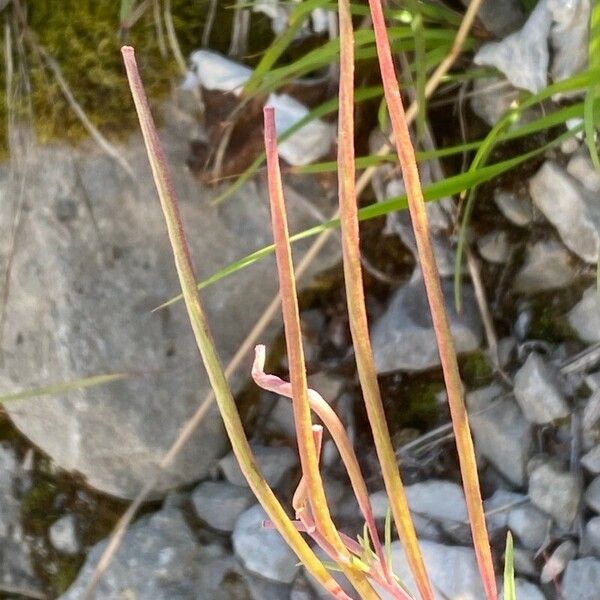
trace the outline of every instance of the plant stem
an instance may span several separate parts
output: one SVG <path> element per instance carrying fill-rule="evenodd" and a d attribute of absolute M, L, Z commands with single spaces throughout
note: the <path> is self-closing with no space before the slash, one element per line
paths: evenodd
<path fill-rule="evenodd" d="M 468 512 L 478 565 L 488 600 L 497 600 L 497 591 L 492 558 L 483 509 L 473 443 L 470 431 L 456 355 L 445 309 L 439 277 L 429 235 L 427 216 L 413 147 L 411 141 L 391 54 L 382 7 L 380 0 L 369 0 L 375 33 L 378 56 L 385 94 L 408 198 L 409 209 L 428 298 L 448 395 L 448 399 L 455 435 Z"/>
<path fill-rule="evenodd" d="M 357 203 L 355 183 L 354 128 L 354 47 L 352 22 L 348 0 L 340 0 L 338 4 L 340 26 L 340 64 L 338 151 L 338 179 L 344 275 L 350 326 L 358 371 L 368 417 L 390 504 L 399 535 L 406 551 L 407 559 L 422 597 L 426 600 L 433 599 L 433 594 L 418 543 L 390 437 L 374 365 L 369 333 L 361 268 Z M 382 565 L 385 569 L 386 561 L 382 556 Z"/>
<path fill-rule="evenodd" d="M 364 598 L 378 598 L 364 575 L 352 565 L 352 556 L 344 544 L 331 518 L 323 487 L 313 435 L 300 325 L 299 311 L 283 192 L 277 150 L 277 143 L 274 111 L 273 107 L 264 107 L 264 132 L 272 226 L 279 277 L 281 301 L 286 343 L 293 397 L 292 401 L 302 473 L 306 481 L 307 493 L 317 530 L 336 552 L 341 569 Z"/>
<path fill-rule="evenodd" d="M 201 355 L 237 460 L 253 492 L 284 539 L 311 573 L 335 598 L 350 600 L 331 576 L 296 529 L 263 477 L 253 456 L 235 403 L 219 360 L 204 312 L 198 295 L 192 262 L 174 189 L 167 166 L 166 159 L 159 140 L 136 63 L 133 47 L 122 47 L 122 53 L 145 144 L 166 223 L 184 299 L 198 348 Z"/>

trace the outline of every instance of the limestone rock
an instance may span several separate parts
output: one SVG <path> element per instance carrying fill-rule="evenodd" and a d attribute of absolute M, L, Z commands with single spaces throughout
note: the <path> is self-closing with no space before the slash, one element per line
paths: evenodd
<path fill-rule="evenodd" d="M 524 485 L 526 480 L 526 466 L 532 446 L 532 435 L 531 426 L 524 417 L 516 403 L 510 399 L 499 399 L 503 392 L 501 387 L 495 385 L 472 392 L 467 395 L 467 403 L 469 410 L 469 417 L 475 440 L 476 449 L 497 469 L 514 484 L 520 487 Z"/>
<path fill-rule="evenodd" d="M 401 287 L 393 294 L 387 310 L 373 325 L 371 333 L 375 365 L 378 373 L 385 373 L 398 370 L 405 371 L 421 371 L 439 366 L 440 361 L 425 291 L 420 272 L 417 270 L 409 282 Z M 480 345 L 482 334 L 481 324 L 471 287 L 463 287 L 463 310 L 461 315 L 457 314 L 454 306 L 452 281 L 444 280 L 442 286 L 456 350 L 459 354 L 476 350 Z"/>
<path fill-rule="evenodd" d="M 64 146 L 34 147 L 27 161 L 28 170 L 23 219 L 16 251 L 5 323 L 0 389 L 8 392 L 105 373 L 130 371 L 138 375 L 116 383 L 69 392 L 62 395 L 22 400 L 5 408 L 18 428 L 62 468 L 82 474 L 90 485 L 112 495 L 131 498 L 141 489 L 209 390 L 184 306 L 181 302 L 154 314 L 150 310 L 178 293 L 179 286 L 165 227 L 141 136 L 135 133 L 120 149 L 135 171 L 135 183 L 115 163 L 90 144 L 75 150 Z M 209 204 L 215 192 L 201 185 L 187 170 L 189 118 L 167 106 L 160 135 L 170 165 L 199 279 L 205 278 L 244 255 L 272 242 L 268 204 L 264 183 L 252 183 L 217 208 Z M 227 362 L 278 290 L 272 259 L 260 262 L 201 291 L 221 361 Z M 167 473 L 161 477 L 156 493 L 206 477 L 218 457 L 226 450 L 226 439 L 216 407 L 212 408 Z M 317 222 L 301 195 L 287 188 L 290 228 L 298 231 Z M 4 239 L 12 223 L 9 211 L 0 211 L 0 238 Z M 0 180 L 0 196 L 14 192 L 17 181 Z M 248 377 L 244 372 L 231 382 L 235 392 Z M 267 343 L 278 327 L 276 323 L 261 339 Z M 70 211 L 63 210 L 66 202 L 73 204 Z"/>
<path fill-rule="evenodd" d="M 246 511 L 239 517 L 232 535 L 233 546 L 236 553 L 242 561 L 246 569 L 263 577 L 284 583 L 292 583 L 298 571 L 298 561 L 296 556 L 276 530 L 263 528 L 261 523 L 268 518 L 262 507 L 257 504 Z"/>
<path fill-rule="evenodd" d="M 514 376 L 514 394 L 527 420 L 535 424 L 545 424 L 569 415 L 569 408 L 556 382 L 556 375 L 542 357 L 536 353 L 531 353 L 524 364 Z"/>
<path fill-rule="evenodd" d="M 556 229 L 566 246 L 586 262 L 592 264 L 596 263 L 598 259 L 598 248 L 600 244 L 600 199 L 597 195 L 589 191 L 554 162 L 548 160 L 530 180 L 529 188 L 534 203 Z"/>
<path fill-rule="evenodd" d="M 575 474 L 562 470 L 551 464 L 541 464 L 531 472 L 529 482 L 529 494 L 532 503 L 543 511 L 551 515 L 557 524 L 564 528 L 570 527 L 576 516 L 581 496 L 581 483 Z"/>

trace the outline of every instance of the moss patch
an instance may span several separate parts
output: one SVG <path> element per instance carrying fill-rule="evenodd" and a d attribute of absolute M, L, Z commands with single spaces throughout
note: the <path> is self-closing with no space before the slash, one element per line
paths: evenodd
<path fill-rule="evenodd" d="M 170 89 L 175 77 L 179 75 L 167 41 L 167 57 L 161 55 L 151 5 L 124 37 L 119 35 L 119 2 L 99 2 L 95 0 L 47 0 L 43 2 L 21 2 L 27 9 L 28 27 L 59 66 L 76 100 L 101 132 L 109 136 L 120 136 L 138 126 L 121 59 L 120 48 L 124 43 L 134 46 L 148 95 L 153 100 L 160 99 Z M 31 101 L 36 132 L 41 143 L 59 139 L 76 142 L 88 135 L 64 97 L 54 76 L 31 46 L 25 40 L 26 68 L 31 85 Z M 171 7 L 175 31 L 184 57 L 200 46 L 209 0 L 172 0 Z M 214 27 L 210 39 L 210 48 L 226 53 L 229 44 L 234 3 L 219 3 Z M 268 20 L 254 15 L 249 51 L 256 61 L 273 37 L 267 34 Z M 7 113 L 5 68 L 0 70 L 0 134 L 5 140 Z M 13 43 L 12 53 L 15 70 L 14 87 L 18 89 L 20 98 L 26 98 L 24 78 L 20 78 L 18 52 Z M 25 114 L 26 102 L 12 100 L 16 114 Z M 14 25 L 11 39 L 17 39 L 20 33 Z M 16 24 L 17 18 L 9 20 Z"/>

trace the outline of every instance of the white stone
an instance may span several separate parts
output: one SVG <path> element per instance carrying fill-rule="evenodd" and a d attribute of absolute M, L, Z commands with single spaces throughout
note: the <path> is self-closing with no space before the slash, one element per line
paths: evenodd
<path fill-rule="evenodd" d="M 590 548 L 592 550 L 596 557 L 600 557 L 600 516 L 595 516 L 590 519 L 586 525 L 585 530 L 585 540 Z"/>
<path fill-rule="evenodd" d="M 575 558 L 577 551 L 577 547 L 574 542 L 570 540 L 566 540 L 559 545 L 552 553 L 545 563 L 540 576 L 540 580 L 543 585 L 557 579 L 564 570 L 569 561 Z"/>
<path fill-rule="evenodd" d="M 269 486 L 276 488 L 297 464 L 298 460 L 296 452 L 289 447 L 285 446 L 281 447 L 272 447 L 257 444 L 252 446 L 252 450 L 258 464 Z M 219 466 L 227 480 L 234 485 L 247 487 L 248 483 L 239 466 L 239 464 L 232 451 L 219 461 Z"/>
<path fill-rule="evenodd" d="M 411 511 L 423 517 L 427 517 L 436 521 L 443 521 L 447 520 L 463 522 L 467 522 L 467 513 L 463 490 L 458 484 L 443 480 L 428 480 L 423 482 L 405 486 L 406 497 Z M 370 495 L 375 517 L 379 519 L 385 518 L 389 504 L 385 491 L 380 491 Z"/>
<path fill-rule="evenodd" d="M 62 517 L 53 523 L 49 530 L 49 538 L 53 547 L 60 552 L 67 555 L 75 555 L 81 552 L 81 542 L 78 531 L 77 518 L 71 514 Z"/>
<path fill-rule="evenodd" d="M 513 192 L 497 188 L 494 192 L 494 199 L 496 204 L 503 215 L 513 224 L 522 227 L 527 227 L 533 220 L 533 206 L 529 198 L 522 194 L 519 195 Z"/>
<path fill-rule="evenodd" d="M 510 242 L 506 231 L 493 231 L 478 238 L 477 243 L 477 247 L 480 255 L 487 261 L 494 264 L 502 264 L 508 261 L 510 253 Z"/>
<path fill-rule="evenodd" d="M 595 286 L 590 286 L 584 293 L 581 299 L 569 312 L 567 316 L 569 324 L 574 330 L 582 341 L 592 343 L 600 342 L 600 299 Z"/>
<path fill-rule="evenodd" d="M 522 29 L 508 36 L 500 42 L 492 42 L 484 44 L 478 51 L 474 58 L 475 64 L 493 66 L 505 74 L 515 87 L 525 89 L 535 94 L 542 90 L 547 84 L 547 72 L 549 64 L 548 39 L 552 22 L 552 15 L 547 6 L 547 0 L 541 0 L 533 11 Z"/>
<path fill-rule="evenodd" d="M 385 373 L 398 370 L 407 371 L 422 371 L 441 365 L 424 286 L 420 271 L 416 269 L 410 281 L 394 292 L 385 313 L 372 325 L 371 334 L 375 364 L 378 373 Z M 459 315 L 454 307 L 453 290 L 453 281 L 443 280 L 442 285 L 452 334 L 457 352 L 462 353 L 473 351 L 479 347 L 482 335 L 481 323 L 471 287 L 463 287 L 463 312 Z"/>
<path fill-rule="evenodd" d="M 508 527 L 519 542 L 525 549 L 537 551 L 543 544 L 549 531 L 551 524 L 551 520 L 546 513 L 542 512 L 530 503 L 526 503 L 511 510 L 508 520 Z"/>
<path fill-rule="evenodd" d="M 600 474 L 600 444 L 598 444 L 588 452 L 581 458 L 581 464 L 590 472 L 594 474 Z"/>
<path fill-rule="evenodd" d="M 586 490 L 584 497 L 586 503 L 588 507 L 597 513 L 600 513 L 600 476 L 596 476 L 591 482 Z"/>
<path fill-rule="evenodd" d="M 585 187 L 592 192 L 600 192 L 600 175 L 593 164 L 587 150 L 583 153 L 578 153 L 569 160 L 567 167 L 567 172 L 574 177 Z"/>

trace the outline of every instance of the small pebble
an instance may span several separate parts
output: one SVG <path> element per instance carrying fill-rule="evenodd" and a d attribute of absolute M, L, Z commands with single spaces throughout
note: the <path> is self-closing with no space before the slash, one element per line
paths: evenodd
<path fill-rule="evenodd" d="M 550 463 L 544 463 L 535 467 L 530 474 L 529 483 L 529 495 L 532 503 L 543 511 L 552 516 L 555 521 L 560 527 L 569 528 L 576 517 L 581 497 L 581 486 L 579 478 L 573 473 L 562 470 Z"/>
<path fill-rule="evenodd" d="M 276 488 L 282 483 L 284 479 L 297 464 L 298 461 L 296 453 L 288 446 L 278 447 L 265 446 L 256 444 L 251 447 L 260 468 L 266 480 L 270 487 Z M 227 481 L 235 485 L 247 487 L 247 481 L 241 470 L 234 454 L 232 451 L 219 461 L 219 465 Z"/>
<path fill-rule="evenodd" d="M 526 418 L 534 424 L 548 424 L 558 419 L 567 417 L 570 413 L 569 408 L 557 384 L 556 375 L 540 354 L 533 352 L 528 357 L 525 363 L 514 376 L 514 394 Z"/>
<path fill-rule="evenodd" d="M 597 513 L 600 513 L 600 476 L 596 476 L 589 485 L 585 493 L 584 498 L 587 506 L 593 510 Z"/>
<path fill-rule="evenodd" d="M 598 587 L 600 580 L 600 560 L 590 557 L 573 560 L 569 563 L 562 581 L 562 593 L 565 600 L 598 600 Z"/>
<path fill-rule="evenodd" d="M 53 523 L 49 530 L 49 538 L 53 547 L 60 552 L 67 555 L 75 555 L 80 553 L 82 549 L 81 542 L 78 531 L 77 519 L 74 515 L 70 514 L 62 517 Z"/>
<path fill-rule="evenodd" d="M 559 545 L 553 552 L 543 567 L 540 577 L 541 583 L 546 584 L 557 579 L 564 570 L 569 562 L 576 557 L 577 547 L 573 541 L 567 540 Z"/>

